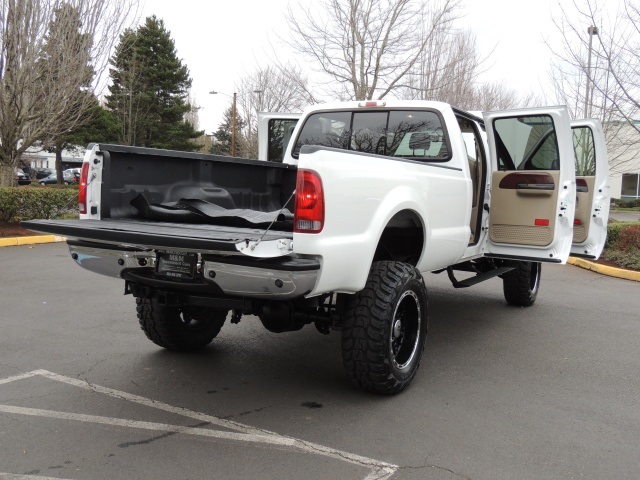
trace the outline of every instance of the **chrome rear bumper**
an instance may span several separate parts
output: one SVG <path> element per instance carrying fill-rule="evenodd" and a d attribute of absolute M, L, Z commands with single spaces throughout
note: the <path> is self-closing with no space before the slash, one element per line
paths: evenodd
<path fill-rule="evenodd" d="M 203 255 L 199 255 L 195 282 L 199 285 L 210 285 L 218 287 L 225 295 L 270 299 L 289 299 L 303 296 L 311 291 L 315 285 L 320 267 L 320 261 L 305 258 L 283 257 L 268 259 L 249 258 L 243 255 L 219 257 Z M 79 266 L 95 273 L 117 278 L 123 278 L 123 272 L 135 272 L 138 279 L 143 273 L 148 279 L 151 285 L 155 279 L 165 283 L 172 280 L 155 274 L 156 252 L 152 250 L 120 249 L 105 245 L 92 245 L 69 243 L 69 249 L 72 257 Z M 188 284 L 182 281 L 177 284 L 183 291 Z"/>

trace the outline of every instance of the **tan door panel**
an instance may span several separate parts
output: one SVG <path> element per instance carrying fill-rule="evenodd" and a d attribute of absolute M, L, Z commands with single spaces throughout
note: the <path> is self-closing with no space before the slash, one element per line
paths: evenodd
<path fill-rule="evenodd" d="M 554 240 L 555 212 L 558 194 L 560 171 L 495 171 L 492 175 L 492 184 L 490 224 L 490 241 L 499 243 L 544 246 L 548 245 Z"/>
<path fill-rule="evenodd" d="M 591 218 L 591 206 L 593 201 L 593 197 L 595 184 L 595 176 L 576 176 L 577 193 L 575 217 L 573 231 L 573 243 L 582 243 L 586 241 L 588 235 Z"/>

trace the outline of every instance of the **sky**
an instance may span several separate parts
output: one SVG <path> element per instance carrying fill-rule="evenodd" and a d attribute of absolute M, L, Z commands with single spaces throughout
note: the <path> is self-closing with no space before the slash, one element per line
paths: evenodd
<path fill-rule="evenodd" d="M 217 129 L 224 111 L 231 103 L 229 96 L 208 94 L 213 90 L 232 95 L 237 80 L 252 72 L 257 64 L 267 65 L 269 58 L 286 50 L 277 37 L 287 34 L 287 26 L 284 15 L 290 0 L 245 0 L 204 2 L 200 0 L 144 0 L 141 10 L 141 20 L 154 14 L 163 20 L 175 43 L 178 56 L 189 69 L 192 80 L 192 93 L 199 108 L 200 128 L 209 134 Z M 544 39 L 554 39 L 556 35 L 551 13 L 558 0 L 466 0 L 465 15 L 460 24 L 473 30 L 476 35 L 478 48 L 483 56 L 491 54 L 480 80 L 485 81 L 504 81 L 508 86 L 524 93 L 531 91 L 537 94 L 548 88 L 548 73 L 552 55 Z M 298 61 L 307 69 L 312 68 L 298 57 Z"/>

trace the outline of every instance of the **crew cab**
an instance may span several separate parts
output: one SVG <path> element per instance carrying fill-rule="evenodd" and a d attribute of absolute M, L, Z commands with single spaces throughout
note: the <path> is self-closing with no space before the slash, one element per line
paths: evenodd
<path fill-rule="evenodd" d="M 149 339 L 170 350 L 191 350 L 204 347 L 216 337 L 227 318 L 235 324 L 245 315 L 255 315 L 272 332 L 295 331 L 312 322 L 320 332 L 341 331 L 344 366 L 351 380 L 363 389 L 383 393 L 398 393 L 411 382 L 420 364 L 428 328 L 426 273 L 446 273 L 458 289 L 500 276 L 506 301 L 511 305 L 530 306 L 537 300 L 543 262 L 565 263 L 570 254 L 595 259 L 601 254 L 606 234 L 609 199 L 608 164 L 602 129 L 597 119 L 572 122 L 564 106 L 483 113 L 483 118 L 440 102 L 410 101 L 363 101 L 312 106 L 300 115 L 263 115 L 260 152 L 263 161 L 114 145 L 89 145 L 83 164 L 79 196 L 80 220 L 23 222 L 27 228 L 66 236 L 72 258 L 85 269 L 125 280 L 125 292 L 136 296 L 138 321 Z"/>

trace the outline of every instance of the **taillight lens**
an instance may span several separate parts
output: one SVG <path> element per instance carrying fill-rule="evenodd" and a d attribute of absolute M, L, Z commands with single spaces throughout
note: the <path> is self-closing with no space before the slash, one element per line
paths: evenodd
<path fill-rule="evenodd" d="M 90 164 L 88 162 L 84 162 L 82 168 L 79 187 L 78 201 L 79 211 L 80 214 L 87 214 L 87 188 L 89 169 Z"/>
<path fill-rule="evenodd" d="M 315 171 L 299 169 L 297 175 L 294 215 L 294 232 L 301 233 L 318 233 L 322 231 L 324 223 L 324 198 L 322 182 L 318 174 Z"/>

